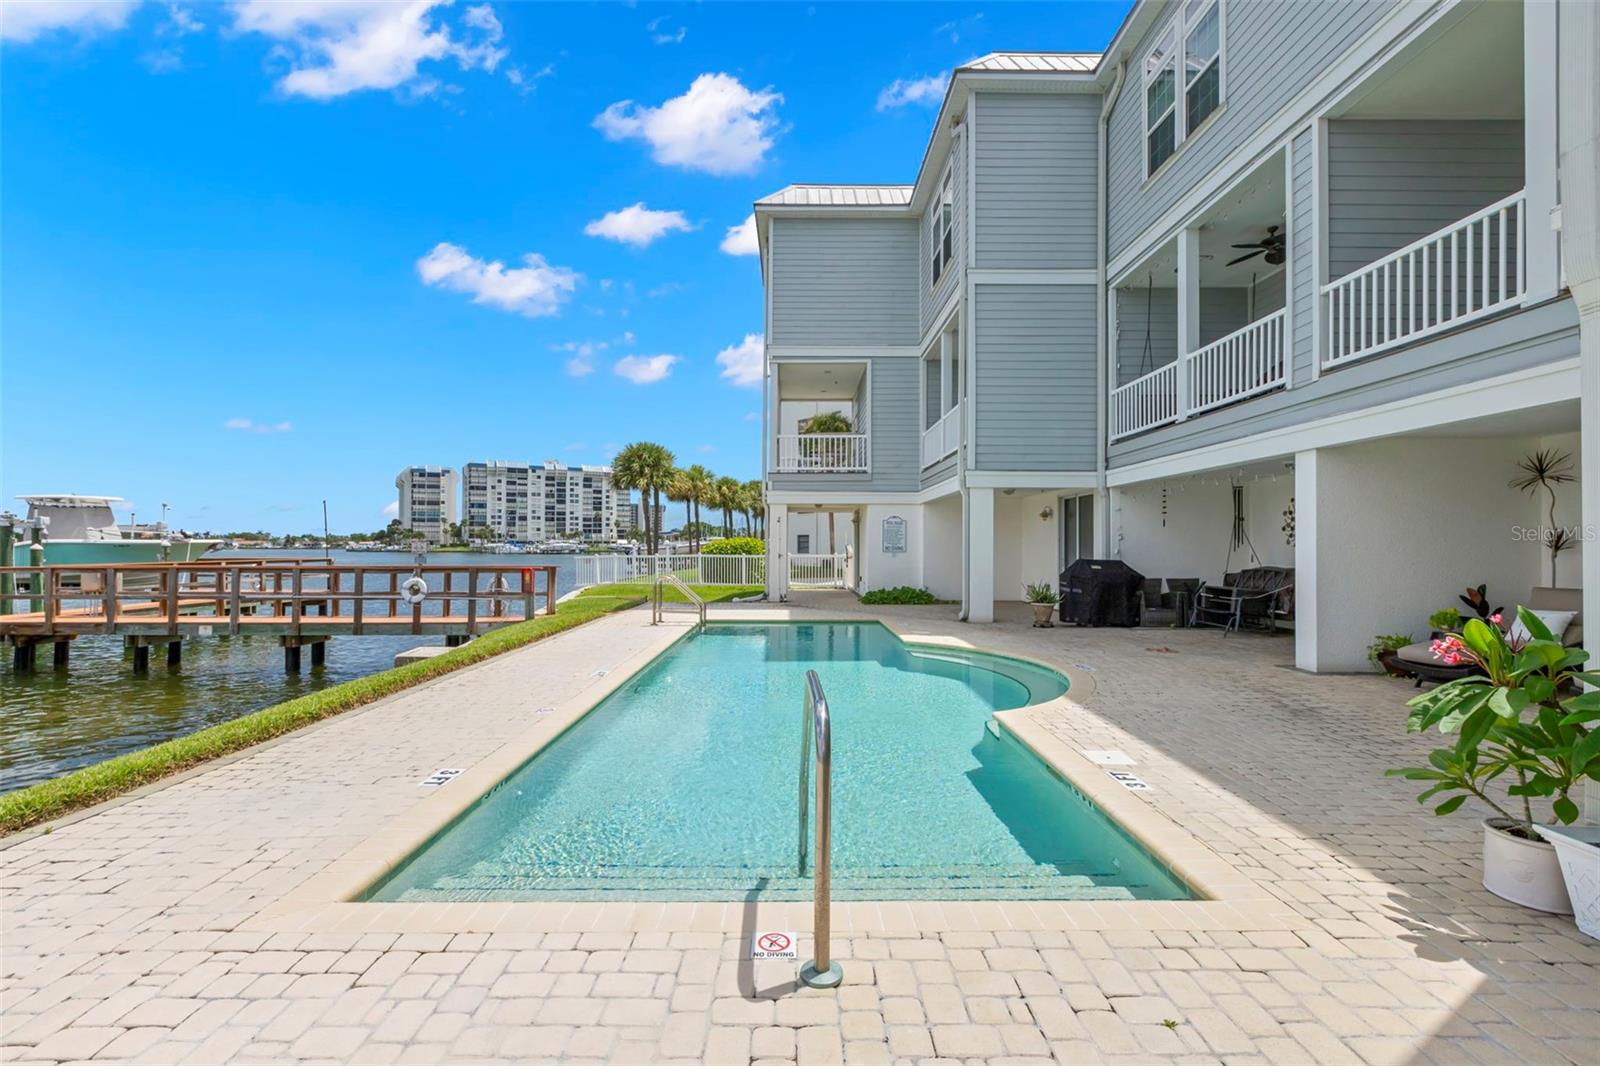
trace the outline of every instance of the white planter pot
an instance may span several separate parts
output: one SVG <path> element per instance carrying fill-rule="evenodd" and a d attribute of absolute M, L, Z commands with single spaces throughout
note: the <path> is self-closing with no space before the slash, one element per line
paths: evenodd
<path fill-rule="evenodd" d="M 1578 929 L 1589 936 L 1600 940 L 1600 826 L 1541 826 L 1535 827 L 1555 848 Z"/>
<path fill-rule="evenodd" d="M 1509 824 L 1502 819 L 1484 819 L 1483 886 L 1497 896 L 1533 909 L 1556 914 L 1571 914 L 1573 909 L 1561 876 L 1561 866 L 1553 846 L 1542 841 L 1526 840 L 1503 831 L 1500 827 Z"/>
<path fill-rule="evenodd" d="M 1034 618 L 1033 626 L 1044 628 L 1053 627 L 1052 617 L 1056 608 L 1054 604 L 1032 603 Z"/>

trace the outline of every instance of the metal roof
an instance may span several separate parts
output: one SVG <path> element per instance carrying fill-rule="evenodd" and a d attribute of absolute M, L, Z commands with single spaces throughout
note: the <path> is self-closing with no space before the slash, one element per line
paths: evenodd
<path fill-rule="evenodd" d="M 1096 53 L 1016 52 L 993 52 L 959 66 L 958 71 L 1094 73 L 1102 56 Z"/>
<path fill-rule="evenodd" d="M 755 202 L 759 206 L 860 207 L 902 207 L 910 204 L 914 187 L 910 185 L 829 185 L 797 184 L 788 186 Z"/>

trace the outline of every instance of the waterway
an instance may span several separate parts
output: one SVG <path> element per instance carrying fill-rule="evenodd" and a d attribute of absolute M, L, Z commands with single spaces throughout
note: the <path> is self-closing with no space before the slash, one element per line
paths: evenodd
<path fill-rule="evenodd" d="M 53 670 L 46 650 L 34 672 L 14 672 L 9 654 L 4 656 L 0 674 L 0 792 L 14 790 L 101 760 L 204 728 L 298 696 L 391 667 L 395 654 L 416 646 L 444 643 L 440 636 L 356 636 L 332 638 L 324 665 L 312 667 L 307 656 L 299 674 L 286 673 L 281 649 L 275 636 L 208 637 L 185 641 L 181 666 L 168 669 L 161 653 L 153 654 L 148 674 L 135 676 L 121 637 L 83 636 L 73 642 L 69 667 Z M 576 555 L 502 555 L 451 552 L 430 554 L 429 565 L 555 565 L 559 595 L 576 586 Z M 411 565 L 409 552 L 331 552 L 336 563 L 379 565 Z M 255 550 L 211 553 L 210 557 L 322 557 L 322 552 Z"/>

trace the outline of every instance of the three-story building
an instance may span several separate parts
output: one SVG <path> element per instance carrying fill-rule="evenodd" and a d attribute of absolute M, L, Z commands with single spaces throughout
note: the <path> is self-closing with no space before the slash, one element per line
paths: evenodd
<path fill-rule="evenodd" d="M 913 186 L 791 186 L 755 204 L 766 298 L 765 463 L 774 595 L 785 595 L 791 514 L 849 512 L 855 588 L 915 584 L 961 603 L 962 617 L 985 622 L 1028 581 L 1051 581 L 1077 557 L 1122 557 L 1147 577 L 1212 581 L 1253 566 L 1292 568 L 1297 662 L 1310 670 L 1359 668 L 1374 634 L 1413 631 L 1469 583 L 1512 605 L 1536 585 L 1577 586 L 1594 553 L 1548 551 L 1549 500 L 1511 487 L 1519 458 L 1542 449 L 1571 457 L 1569 473 L 1596 476 L 1581 457 L 1580 382 L 1580 316 L 1594 271 L 1596 12 L 1577 2 L 1139 0 L 1104 54 L 990 54 L 955 70 Z M 1558 483 L 1554 524 L 1579 526 L 1588 492 Z"/>

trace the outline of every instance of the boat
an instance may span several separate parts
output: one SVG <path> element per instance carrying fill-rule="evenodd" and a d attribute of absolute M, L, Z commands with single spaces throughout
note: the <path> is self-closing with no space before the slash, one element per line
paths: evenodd
<path fill-rule="evenodd" d="M 124 563 L 193 562 L 218 545 L 221 540 L 193 537 L 169 530 L 164 524 L 126 528 L 119 525 L 113 513 L 113 504 L 123 502 L 121 497 L 66 494 L 17 496 L 29 506 L 25 523 L 41 523 L 45 565 L 76 566 L 95 566 Z M 33 565 L 30 533 L 22 532 L 13 548 L 16 565 Z"/>
<path fill-rule="evenodd" d="M 579 554 L 584 547 L 580 542 L 567 540 L 550 540 L 537 545 L 537 551 L 542 554 Z"/>

